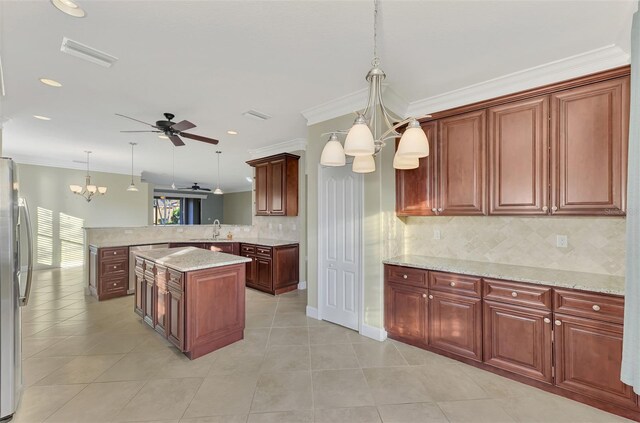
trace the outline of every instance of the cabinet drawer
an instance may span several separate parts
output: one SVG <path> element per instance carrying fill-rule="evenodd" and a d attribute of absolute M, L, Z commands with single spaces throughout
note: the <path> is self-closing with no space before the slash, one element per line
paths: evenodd
<path fill-rule="evenodd" d="M 184 280 L 183 273 L 170 269 L 168 271 L 168 283 L 167 283 L 169 290 L 181 292 L 184 291 Z"/>
<path fill-rule="evenodd" d="M 481 279 L 476 277 L 451 273 L 433 272 L 429 272 L 429 285 L 430 289 L 475 297 L 481 297 Z"/>
<path fill-rule="evenodd" d="M 100 262 L 100 276 L 116 276 L 122 274 L 128 273 L 128 260 L 104 260 Z"/>
<path fill-rule="evenodd" d="M 272 254 L 272 249 L 269 247 L 256 246 L 256 254 L 259 255 L 263 256 L 268 257 L 270 258 Z"/>
<path fill-rule="evenodd" d="M 102 248 L 98 251 L 100 251 L 100 259 L 128 258 L 128 247 L 117 247 L 115 248 Z"/>
<path fill-rule="evenodd" d="M 254 253 L 256 252 L 256 248 L 254 245 L 242 244 L 241 247 L 241 252 L 244 253 Z"/>
<path fill-rule="evenodd" d="M 428 271 L 420 269 L 389 265 L 385 265 L 385 274 L 388 281 L 423 287 L 427 287 L 428 283 Z"/>
<path fill-rule="evenodd" d="M 128 287 L 128 282 L 127 278 L 119 278 L 115 279 L 108 279 L 101 282 L 101 294 L 109 294 L 126 291 Z"/>
<path fill-rule="evenodd" d="M 488 279 L 484 279 L 483 298 L 491 300 L 537 308 L 543 308 L 547 310 L 551 309 L 552 303 L 551 288 L 542 286 L 538 286 L 516 282 Z"/>
<path fill-rule="evenodd" d="M 554 289 L 554 311 L 576 316 L 589 318 L 609 322 L 622 324 L 624 319 L 624 298 L 610 295 L 585 292 L 561 289 Z"/>

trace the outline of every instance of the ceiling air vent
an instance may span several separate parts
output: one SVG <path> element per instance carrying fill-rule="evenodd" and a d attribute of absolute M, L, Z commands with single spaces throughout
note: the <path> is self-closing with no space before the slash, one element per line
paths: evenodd
<path fill-rule="evenodd" d="M 266 114 L 255 110 L 249 110 L 241 114 L 244 116 L 255 120 L 264 121 L 269 119 L 273 117 L 271 116 Z"/>
<path fill-rule="evenodd" d="M 61 48 L 61 51 L 68 54 L 99 65 L 107 68 L 112 66 L 118 59 L 115 57 L 78 42 L 67 38 L 63 37 Z"/>

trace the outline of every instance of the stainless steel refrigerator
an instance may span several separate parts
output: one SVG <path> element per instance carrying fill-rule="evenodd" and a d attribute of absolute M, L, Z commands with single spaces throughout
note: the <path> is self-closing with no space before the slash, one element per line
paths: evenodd
<path fill-rule="evenodd" d="M 16 410 L 19 403 L 22 388 L 21 345 L 21 307 L 27 305 L 32 282 L 33 256 L 31 225 L 26 201 L 18 196 L 18 186 L 15 163 L 10 159 L 0 157 L 0 420 L 10 419 Z"/>

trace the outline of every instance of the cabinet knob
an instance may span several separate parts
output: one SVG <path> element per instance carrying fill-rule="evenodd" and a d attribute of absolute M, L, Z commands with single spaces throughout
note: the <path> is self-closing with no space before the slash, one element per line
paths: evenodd
<path fill-rule="evenodd" d="M 433 295 L 429 295 L 428 297 L 429 299 L 433 299 Z"/>
<path fill-rule="evenodd" d="M 438 208 L 438 212 L 442 212 L 443 210 L 443 208 Z"/>
<path fill-rule="evenodd" d="M 553 206 L 552 209 L 552 211 L 557 211 L 558 209 L 558 207 L 557 206 Z"/>
<path fill-rule="evenodd" d="M 403 276 L 404 279 L 407 279 L 408 277 L 405 273 Z"/>
<path fill-rule="evenodd" d="M 600 310 L 600 306 L 599 305 L 595 305 L 595 303 L 592 307 L 592 308 L 594 311 L 598 311 Z"/>
<path fill-rule="evenodd" d="M 117 283 L 113 283 L 113 286 L 117 286 Z"/>
<path fill-rule="evenodd" d="M 556 326 L 559 326 L 563 323 L 559 320 L 555 320 L 555 322 L 554 322 Z"/>
<path fill-rule="evenodd" d="M 518 293 L 514 291 L 514 292 L 511 293 L 512 298 L 513 297 L 517 297 L 518 295 Z"/>
<path fill-rule="evenodd" d="M 437 213 L 437 209 L 436 208 L 432 208 L 431 211 L 435 213 L 436 211 Z"/>
<path fill-rule="evenodd" d="M 544 323 L 548 323 L 547 324 L 551 322 L 552 321 L 548 318 L 546 317 L 543 319 Z"/>
<path fill-rule="evenodd" d="M 117 267 L 115 264 L 113 267 L 114 271 Z"/>
<path fill-rule="evenodd" d="M 456 283 L 454 282 L 450 282 L 450 284 L 448 284 L 452 287 L 455 287 Z"/>
<path fill-rule="evenodd" d="M 113 255 L 116 255 L 118 253 L 115 251 L 114 250 Z"/>
<path fill-rule="evenodd" d="M 546 212 L 548 209 L 548 207 L 547 206 L 543 206 L 542 209 L 542 210 Z"/>
<path fill-rule="evenodd" d="M 427 297 L 427 294 L 422 294 L 422 297 L 425 298 Z"/>

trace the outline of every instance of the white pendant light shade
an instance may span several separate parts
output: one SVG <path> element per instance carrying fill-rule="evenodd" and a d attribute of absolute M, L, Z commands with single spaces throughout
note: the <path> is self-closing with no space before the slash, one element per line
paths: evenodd
<path fill-rule="evenodd" d="M 82 191 L 82 187 L 79 185 L 70 185 L 69 187 L 72 192 L 77 194 L 81 192 Z"/>
<path fill-rule="evenodd" d="M 409 123 L 407 128 L 401 138 L 396 154 L 403 157 L 421 158 L 429 155 L 429 148 L 427 136 L 421 127 L 418 121 L 413 118 Z"/>
<path fill-rule="evenodd" d="M 213 194 L 218 195 L 222 195 L 223 193 L 222 189 L 218 188 L 216 188 L 213 192 Z"/>
<path fill-rule="evenodd" d="M 127 189 L 127 191 L 132 192 L 138 192 L 138 188 L 132 183 Z"/>
<path fill-rule="evenodd" d="M 352 171 L 356 173 L 370 173 L 375 171 L 375 161 L 372 155 L 366 156 L 355 156 L 352 166 Z"/>
<path fill-rule="evenodd" d="M 219 187 L 220 175 L 220 157 L 221 151 L 216 151 L 217 157 L 217 162 L 218 166 L 217 173 L 218 173 L 216 187 L 214 191 L 213 192 L 214 195 L 221 195 L 223 194 L 223 190 Z"/>
<path fill-rule="evenodd" d="M 326 143 L 321 155 L 320 163 L 324 166 L 344 166 L 346 163 L 346 158 L 344 149 L 338 139 L 336 134 L 332 134 L 328 142 Z"/>
<path fill-rule="evenodd" d="M 417 158 L 402 156 L 395 154 L 393 162 L 393 168 L 401 170 L 406 170 L 415 169 L 419 167 L 419 159 Z"/>
<path fill-rule="evenodd" d="M 356 157 L 361 156 L 372 156 L 375 152 L 375 147 L 373 135 L 369 127 L 367 126 L 366 121 L 361 114 L 356 120 L 354 124 L 348 133 L 345 141 L 344 150 L 345 154 Z"/>
<path fill-rule="evenodd" d="M 98 193 L 101 194 L 105 194 L 107 191 L 107 187 L 98 187 Z M 136 190 L 137 192 L 137 189 Z"/>

